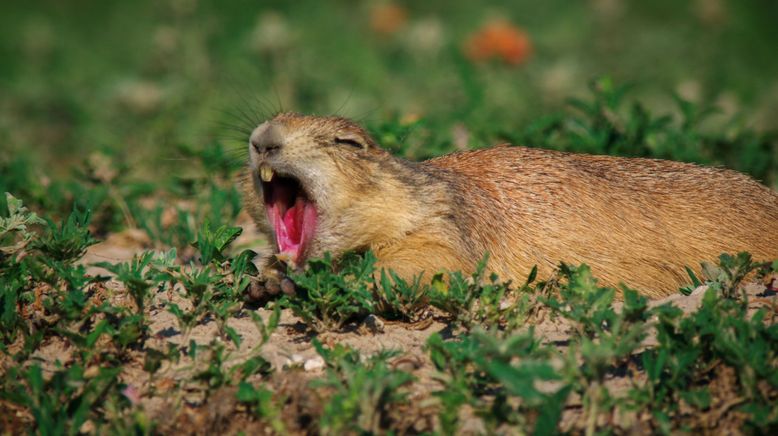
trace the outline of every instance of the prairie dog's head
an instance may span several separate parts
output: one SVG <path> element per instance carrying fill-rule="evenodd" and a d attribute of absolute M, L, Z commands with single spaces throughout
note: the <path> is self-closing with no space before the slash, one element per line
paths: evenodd
<path fill-rule="evenodd" d="M 377 145 L 361 127 L 344 118 L 307 116 L 290 113 L 283 113 L 259 125 L 252 133 L 248 145 L 251 186 L 246 202 L 257 202 L 264 206 L 265 217 L 272 234 L 268 235 L 282 256 L 295 265 L 302 265 L 307 258 L 319 256 L 328 251 L 336 255 L 350 249 L 358 249 L 364 242 L 359 239 L 370 232 L 363 226 L 374 225 L 365 222 L 365 213 L 371 213 L 378 187 L 376 172 L 391 156 Z"/>

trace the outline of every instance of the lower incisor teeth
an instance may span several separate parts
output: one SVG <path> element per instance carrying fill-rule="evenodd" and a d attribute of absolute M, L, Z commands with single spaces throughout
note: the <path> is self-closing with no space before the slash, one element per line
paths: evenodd
<path fill-rule="evenodd" d="M 261 180 L 265 182 L 269 182 L 271 181 L 273 176 L 273 172 L 272 168 L 268 165 L 264 163 L 259 167 Z"/>

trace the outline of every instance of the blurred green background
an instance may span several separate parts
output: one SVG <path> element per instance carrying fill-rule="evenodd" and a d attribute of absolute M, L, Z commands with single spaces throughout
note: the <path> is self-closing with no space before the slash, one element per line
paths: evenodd
<path fill-rule="evenodd" d="M 90 0 L 2 1 L 0 11 L 0 138 L 7 172 L 9 158 L 23 156 L 49 176 L 68 174 L 94 150 L 104 150 L 122 163 L 122 170 L 150 180 L 187 171 L 187 149 L 203 149 L 217 143 L 240 161 L 248 129 L 279 109 L 322 114 L 342 114 L 364 122 L 386 145 L 407 156 L 420 158 L 459 148 L 479 146 L 505 140 L 597 152 L 666 157 L 733 166 L 771 183 L 775 180 L 776 147 L 773 135 L 778 117 L 778 2 L 767 0 L 622 1 L 618 0 L 475 1 L 274 1 L 140 0 L 124 2 Z M 552 129 L 570 129 L 547 117 L 570 110 L 568 98 L 592 96 L 587 84 L 600 77 L 599 88 L 615 89 L 622 84 L 633 84 L 626 104 L 613 104 L 628 111 L 635 100 L 652 114 L 678 114 L 685 111 L 677 99 L 718 110 L 694 129 L 713 131 L 731 145 L 721 148 L 701 146 L 694 152 L 658 150 L 648 137 L 637 149 L 561 144 L 550 138 Z M 516 62 L 497 57 L 480 61 L 464 48 L 493 23 L 505 23 L 518 32 L 501 38 L 524 37 L 532 49 Z M 733 141 L 747 128 L 752 142 Z"/>

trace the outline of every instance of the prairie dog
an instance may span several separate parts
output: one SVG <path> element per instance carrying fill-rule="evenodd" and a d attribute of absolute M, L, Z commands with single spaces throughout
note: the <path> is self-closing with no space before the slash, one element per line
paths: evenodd
<path fill-rule="evenodd" d="M 778 259 L 778 193 L 735 171 L 664 160 L 587 155 L 508 145 L 446 155 L 423 162 L 412 162 L 391 155 L 377 144 L 364 129 L 347 119 L 283 113 L 259 125 L 250 136 L 248 165 L 242 179 L 246 207 L 273 247 L 258 262 L 270 268 L 276 255 L 299 267 L 305 260 L 329 252 L 336 257 L 350 250 L 373 250 L 380 267 L 390 268 L 407 280 L 423 272 L 427 279 L 440 270 L 471 272 L 486 252 L 490 254 L 488 269 L 503 278 L 522 282 L 535 264 L 541 276 L 548 274 L 562 261 L 573 264 L 586 263 L 606 285 L 625 284 L 652 298 L 675 293 L 688 279 L 684 266 L 697 270 L 700 261 L 714 261 L 721 252 L 749 251 L 756 259 Z"/>

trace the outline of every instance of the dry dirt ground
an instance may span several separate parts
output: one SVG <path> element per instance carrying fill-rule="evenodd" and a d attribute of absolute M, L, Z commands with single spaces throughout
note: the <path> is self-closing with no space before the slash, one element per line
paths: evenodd
<path fill-rule="evenodd" d="M 193 375 L 208 366 L 209 353 L 198 354 L 195 362 L 185 355 L 175 364 L 166 361 L 153 378 L 143 371 L 143 356 L 139 352 L 137 357 L 127 364 L 121 378 L 136 394 L 135 399 L 150 418 L 158 423 L 157 430 L 163 433 L 209 434 L 214 432 L 233 434 L 242 431 L 248 434 L 270 432 L 270 428 L 253 418 L 236 400 L 236 387 L 220 388 L 209 394 L 203 384 L 193 380 Z M 282 417 L 290 433 L 305 433 L 311 421 L 321 410 L 325 401 L 320 391 L 308 388 L 308 381 L 324 375 L 324 363 L 311 344 L 312 336 L 289 310 L 283 310 L 279 327 L 272 334 L 268 342 L 260 347 L 260 335 L 248 312 L 254 310 L 267 320 L 271 312 L 266 309 L 247 306 L 227 322 L 243 337 L 239 348 L 226 342 L 225 367 L 233 366 L 259 353 L 273 365 L 272 375 L 261 378 L 282 399 Z M 326 345 L 345 344 L 367 355 L 386 349 L 400 350 L 402 354 L 391 363 L 412 373 L 417 380 L 412 387 L 408 405 L 395 412 L 403 430 L 412 433 L 430 431 L 435 427 L 437 405 L 431 393 L 441 387 L 425 346 L 426 339 L 435 332 L 450 336 L 450 327 L 443 318 L 433 316 L 424 322 L 413 324 L 378 320 L 379 328 L 369 329 L 365 324 L 348 326 L 344 332 L 331 332 L 318 335 L 318 339 Z M 207 319 L 184 337 L 179 330 L 176 318 L 166 310 L 166 302 L 183 303 L 176 293 L 163 291 L 155 296 L 149 315 L 152 338 L 145 343 L 147 347 L 166 349 L 168 342 L 181 345 L 194 341 L 206 346 L 218 336 L 216 322 Z M 143 248 L 132 238 L 125 235 L 112 238 L 91 248 L 83 262 L 87 264 L 100 261 L 120 262 L 129 259 Z M 46 371 L 54 370 L 57 359 L 65 365 L 74 357 L 66 341 L 56 337 L 46 341 L 34 357 Z M 545 319 L 535 326 L 535 332 L 551 343 L 565 345 L 569 325 L 562 319 Z M 687 298 L 679 294 L 651 303 L 658 304 L 670 301 L 688 313 L 693 311 L 699 306 L 703 292 L 699 289 Z M 562 428 L 580 431 L 577 422 L 581 412 L 580 399 L 571 398 L 563 416 Z M 468 415 L 465 409 L 463 433 L 477 434 L 484 430 L 477 418 Z M 120 284 L 112 280 L 106 283 L 106 292 L 116 301 L 127 298 Z M 626 375 L 608 380 L 608 387 L 615 392 L 628 388 L 632 382 Z M 766 305 L 776 308 L 776 296 L 753 298 L 753 309 Z M 763 286 L 748 285 L 748 292 L 752 298 L 764 291 Z M 244 235 L 238 243 L 251 244 L 251 236 Z M 260 375 L 248 380 L 260 384 Z M 92 267 L 91 273 L 106 273 Z"/>

